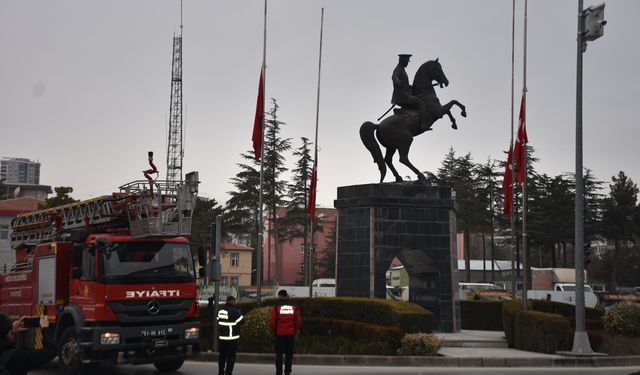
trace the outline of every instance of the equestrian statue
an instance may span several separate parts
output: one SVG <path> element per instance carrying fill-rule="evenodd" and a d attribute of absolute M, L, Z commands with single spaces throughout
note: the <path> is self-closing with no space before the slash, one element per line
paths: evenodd
<path fill-rule="evenodd" d="M 434 122 L 446 115 L 450 118 L 452 129 L 457 129 L 456 121 L 450 110 L 455 105 L 461 109 L 461 116 L 466 117 L 466 107 L 456 100 L 452 100 L 443 107 L 435 93 L 434 86 L 446 87 L 449 83 L 438 60 L 428 61 L 421 65 L 414 76 L 413 85 L 409 85 L 408 78 L 404 68 L 408 65 L 411 55 L 405 54 L 400 54 L 398 64 L 393 72 L 392 79 L 393 83 L 392 108 L 398 104 L 401 109 L 394 109 L 394 114 L 386 118 L 378 124 L 367 121 L 360 128 L 360 137 L 365 146 L 369 150 L 378 166 L 381 175 L 380 182 L 384 181 L 387 165 L 392 172 L 397 182 L 403 182 L 392 163 L 392 159 L 396 151 L 399 151 L 400 162 L 408 167 L 416 174 L 419 181 L 426 181 L 425 176 L 408 160 L 408 153 L 414 137 L 430 130 Z M 386 153 L 383 158 L 379 144 L 385 147 Z"/>

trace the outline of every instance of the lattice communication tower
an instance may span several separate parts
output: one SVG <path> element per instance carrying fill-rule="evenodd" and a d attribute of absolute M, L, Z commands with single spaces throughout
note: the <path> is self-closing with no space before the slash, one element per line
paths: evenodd
<path fill-rule="evenodd" d="M 173 36 L 173 49 L 172 70 L 171 89 L 170 110 L 168 140 L 167 161 L 167 176 L 166 180 L 170 182 L 180 182 L 182 179 L 182 165 L 184 153 L 183 146 L 183 115 L 182 80 L 182 23 L 181 27 L 180 36 Z"/>

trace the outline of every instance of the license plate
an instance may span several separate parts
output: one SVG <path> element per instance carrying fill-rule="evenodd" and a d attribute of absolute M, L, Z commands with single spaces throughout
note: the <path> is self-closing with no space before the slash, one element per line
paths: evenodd
<path fill-rule="evenodd" d="M 168 330 L 164 329 L 146 329 L 141 331 L 141 336 L 146 337 L 153 337 L 166 336 Z"/>

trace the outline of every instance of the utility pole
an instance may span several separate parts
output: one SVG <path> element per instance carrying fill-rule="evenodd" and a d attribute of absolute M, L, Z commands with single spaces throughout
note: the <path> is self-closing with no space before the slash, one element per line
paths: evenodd
<path fill-rule="evenodd" d="M 217 316 L 219 308 L 219 291 L 221 275 L 221 271 L 220 256 L 222 239 L 221 238 L 222 216 L 216 216 L 216 224 L 212 223 L 210 235 L 211 237 L 211 250 L 213 253 L 213 258 L 211 264 L 211 280 L 215 283 L 213 299 L 212 304 L 214 306 L 210 306 L 211 313 L 211 323 L 213 328 L 212 345 L 214 352 L 217 351 L 217 343 L 218 331 Z"/>
<path fill-rule="evenodd" d="M 583 60 L 583 54 L 586 50 L 587 42 L 595 40 L 603 35 L 603 26 L 607 23 L 604 19 L 604 4 L 583 10 L 583 0 L 578 0 L 577 64 L 576 109 L 576 162 L 575 177 L 576 183 L 575 206 L 575 232 L 574 247 L 576 290 L 576 327 L 572 352 L 577 355 L 593 353 L 586 330 L 585 315 L 584 278 L 584 260 L 583 256 L 584 246 L 584 218 L 583 214 L 584 202 L 583 159 L 582 116 L 583 109 L 582 94 Z"/>

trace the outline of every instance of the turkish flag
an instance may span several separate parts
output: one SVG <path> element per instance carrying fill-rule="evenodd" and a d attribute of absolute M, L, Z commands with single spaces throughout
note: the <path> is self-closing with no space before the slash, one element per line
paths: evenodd
<path fill-rule="evenodd" d="M 312 171 L 310 186 L 309 191 L 309 199 L 307 208 L 307 212 L 310 216 L 312 221 L 316 220 L 315 214 L 316 200 L 317 173 L 317 156 L 316 154 Z"/>
<path fill-rule="evenodd" d="M 508 155 L 502 186 L 504 194 L 504 199 L 503 210 L 505 215 L 510 219 L 512 215 L 513 189 L 512 181 L 513 179 L 513 174 L 512 151 L 510 147 Z"/>
<path fill-rule="evenodd" d="M 518 185 L 522 185 L 524 181 L 526 172 L 525 170 L 526 156 L 526 144 L 528 143 L 528 139 L 526 130 L 526 126 L 525 103 L 524 94 L 521 101 L 519 117 L 519 125 L 515 144 L 514 155 L 516 161 L 516 165 L 515 169 L 517 178 Z"/>
<path fill-rule="evenodd" d="M 256 160 L 260 160 L 262 151 L 263 131 L 264 105 L 264 98 L 263 75 L 263 70 L 261 70 L 258 92 L 254 122 L 252 139 L 253 143 L 253 147 Z"/>

